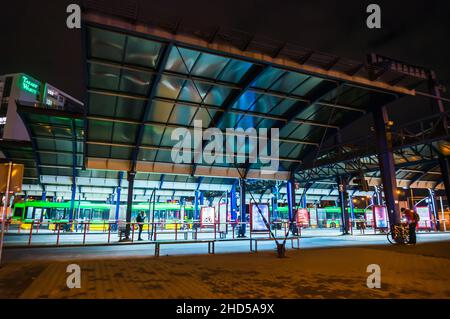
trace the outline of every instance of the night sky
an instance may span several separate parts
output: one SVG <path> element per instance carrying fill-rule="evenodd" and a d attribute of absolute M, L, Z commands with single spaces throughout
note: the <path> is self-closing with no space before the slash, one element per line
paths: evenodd
<path fill-rule="evenodd" d="M 161 16 L 169 18 L 183 18 L 183 22 L 215 27 L 219 25 L 262 35 L 279 40 L 297 43 L 305 47 L 365 62 L 367 52 L 375 52 L 414 64 L 429 67 L 435 70 L 443 83 L 450 86 L 450 60 L 449 56 L 450 22 L 450 1 L 364 1 L 360 0 L 348 1 L 313 1 L 207 0 L 197 1 L 153 0 L 139 2 L 140 13 L 142 17 Z M 0 37 L 1 45 L 0 74 L 20 72 L 24 72 L 40 80 L 48 82 L 78 98 L 82 99 L 84 86 L 82 75 L 83 66 L 82 61 L 81 35 L 79 31 L 69 30 L 65 27 L 66 14 L 65 9 L 68 4 L 79 2 L 74 0 L 42 1 L 25 0 L 21 1 L 2 1 L 0 13 Z M 366 6 L 370 3 L 380 4 L 382 11 L 382 30 L 371 30 L 366 27 Z M 408 107 L 426 112 L 427 108 L 421 107 L 428 101 L 418 98 L 406 103 Z M 406 106 L 394 106 L 394 111 Z M 406 112 L 401 111 L 402 118 Z"/>

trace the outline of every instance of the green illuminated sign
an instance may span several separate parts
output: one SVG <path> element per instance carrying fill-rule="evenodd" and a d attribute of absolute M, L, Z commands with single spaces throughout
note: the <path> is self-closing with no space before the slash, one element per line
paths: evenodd
<path fill-rule="evenodd" d="M 19 86 L 21 89 L 34 95 L 38 95 L 38 94 L 40 91 L 40 83 L 29 77 L 25 75 L 21 75 L 19 79 Z"/>

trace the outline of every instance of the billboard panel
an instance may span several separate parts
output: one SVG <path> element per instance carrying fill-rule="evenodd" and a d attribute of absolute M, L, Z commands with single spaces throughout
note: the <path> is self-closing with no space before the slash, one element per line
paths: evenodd
<path fill-rule="evenodd" d="M 302 208 L 297 210 L 296 217 L 297 225 L 300 226 L 305 227 L 309 227 L 310 220 L 308 211 L 306 208 Z"/>
<path fill-rule="evenodd" d="M 219 225 L 219 229 L 218 227 L 219 232 L 227 232 L 227 228 L 228 216 L 227 204 L 225 203 L 220 203 L 218 206 L 218 215 L 219 221 L 218 219 Z"/>
<path fill-rule="evenodd" d="M 428 206 L 416 206 L 415 209 L 420 218 L 419 222 L 418 223 L 418 228 L 421 229 L 431 229 L 431 214 L 430 210 Z"/>
<path fill-rule="evenodd" d="M 250 207 L 250 215 L 251 231 L 253 232 L 257 232 L 268 231 L 268 230 L 261 215 L 262 214 L 268 223 L 270 223 L 269 208 L 268 204 L 251 204 Z M 260 209 L 261 213 L 259 212 Z M 259 206 L 259 210 L 258 209 Z"/>
<path fill-rule="evenodd" d="M 200 219 L 201 227 L 213 227 L 213 223 L 215 222 L 215 208 L 213 207 L 202 207 L 200 213 Z"/>
<path fill-rule="evenodd" d="M 373 214 L 374 224 L 375 228 L 380 229 L 384 229 L 388 228 L 388 221 L 387 210 L 385 206 L 374 205 L 373 208 Z"/>

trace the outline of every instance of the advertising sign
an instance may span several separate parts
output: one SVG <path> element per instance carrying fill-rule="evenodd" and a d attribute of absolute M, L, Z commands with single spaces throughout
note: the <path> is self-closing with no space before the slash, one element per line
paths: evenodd
<path fill-rule="evenodd" d="M 201 227 L 213 227 L 213 225 L 215 221 L 215 208 L 213 207 L 202 207 L 200 213 L 200 217 Z"/>
<path fill-rule="evenodd" d="M 367 226 L 372 227 L 373 225 L 373 219 L 374 213 L 373 215 L 373 210 L 367 209 L 365 213 L 365 217 L 366 223 Z"/>
<path fill-rule="evenodd" d="M 270 223 L 269 211 L 269 207 L 268 204 L 251 204 L 250 207 L 250 215 L 251 231 L 253 232 L 257 232 L 268 231 L 268 230 L 261 215 L 262 214 L 268 223 Z M 261 213 L 259 212 L 260 209 Z M 259 210 L 258 209 L 259 206 Z"/>
<path fill-rule="evenodd" d="M 303 227 L 309 227 L 310 218 L 309 217 L 309 213 L 307 209 L 306 208 L 302 208 L 297 210 L 296 217 L 297 225 Z"/>
<path fill-rule="evenodd" d="M 226 203 L 222 203 L 218 205 L 218 213 L 219 221 L 218 219 L 219 225 L 219 229 L 218 227 L 219 232 L 227 232 L 227 225 L 226 223 L 228 222 L 227 215 L 228 217 L 227 205 Z"/>
<path fill-rule="evenodd" d="M 430 210 L 428 206 L 416 206 L 415 209 L 420 218 L 419 222 L 418 223 L 418 228 L 423 229 L 430 229 L 431 227 L 431 214 Z"/>
<path fill-rule="evenodd" d="M 388 227 L 387 222 L 388 219 L 387 214 L 387 210 L 385 206 L 381 206 L 375 205 L 373 207 L 373 214 L 374 224 L 375 228 L 380 229 L 385 229 Z"/>

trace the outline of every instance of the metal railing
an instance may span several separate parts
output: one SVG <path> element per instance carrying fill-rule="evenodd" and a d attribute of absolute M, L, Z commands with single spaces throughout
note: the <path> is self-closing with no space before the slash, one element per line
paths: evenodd
<path fill-rule="evenodd" d="M 111 244 L 123 241 L 125 239 L 132 244 L 138 240 L 139 226 L 142 226 L 141 236 L 145 237 L 144 242 L 170 241 L 203 240 L 207 239 L 218 240 L 234 240 L 239 238 L 239 231 L 240 227 L 246 227 L 247 239 L 267 237 L 268 230 L 258 231 L 252 231 L 250 222 L 201 223 L 197 221 L 192 222 L 170 221 L 145 222 L 141 223 L 110 220 L 101 222 L 83 221 L 45 222 L 37 221 L 13 224 L 5 222 L 5 246 L 57 245 L 56 246 L 70 245 Z M 301 237 L 307 227 L 301 224 L 293 223 L 297 230 L 296 236 L 291 234 L 292 229 L 287 221 L 274 221 L 269 224 L 276 237 L 284 237 L 287 233 L 291 237 Z M 384 230 L 376 228 L 373 220 L 357 219 L 349 219 L 349 232 L 355 236 L 355 227 L 362 236 L 370 229 L 375 234 Z M 417 227 L 417 231 L 435 231 L 434 221 L 421 221 Z M 127 234 L 127 225 L 129 225 L 129 233 Z M 339 230 L 338 226 L 335 230 Z"/>

